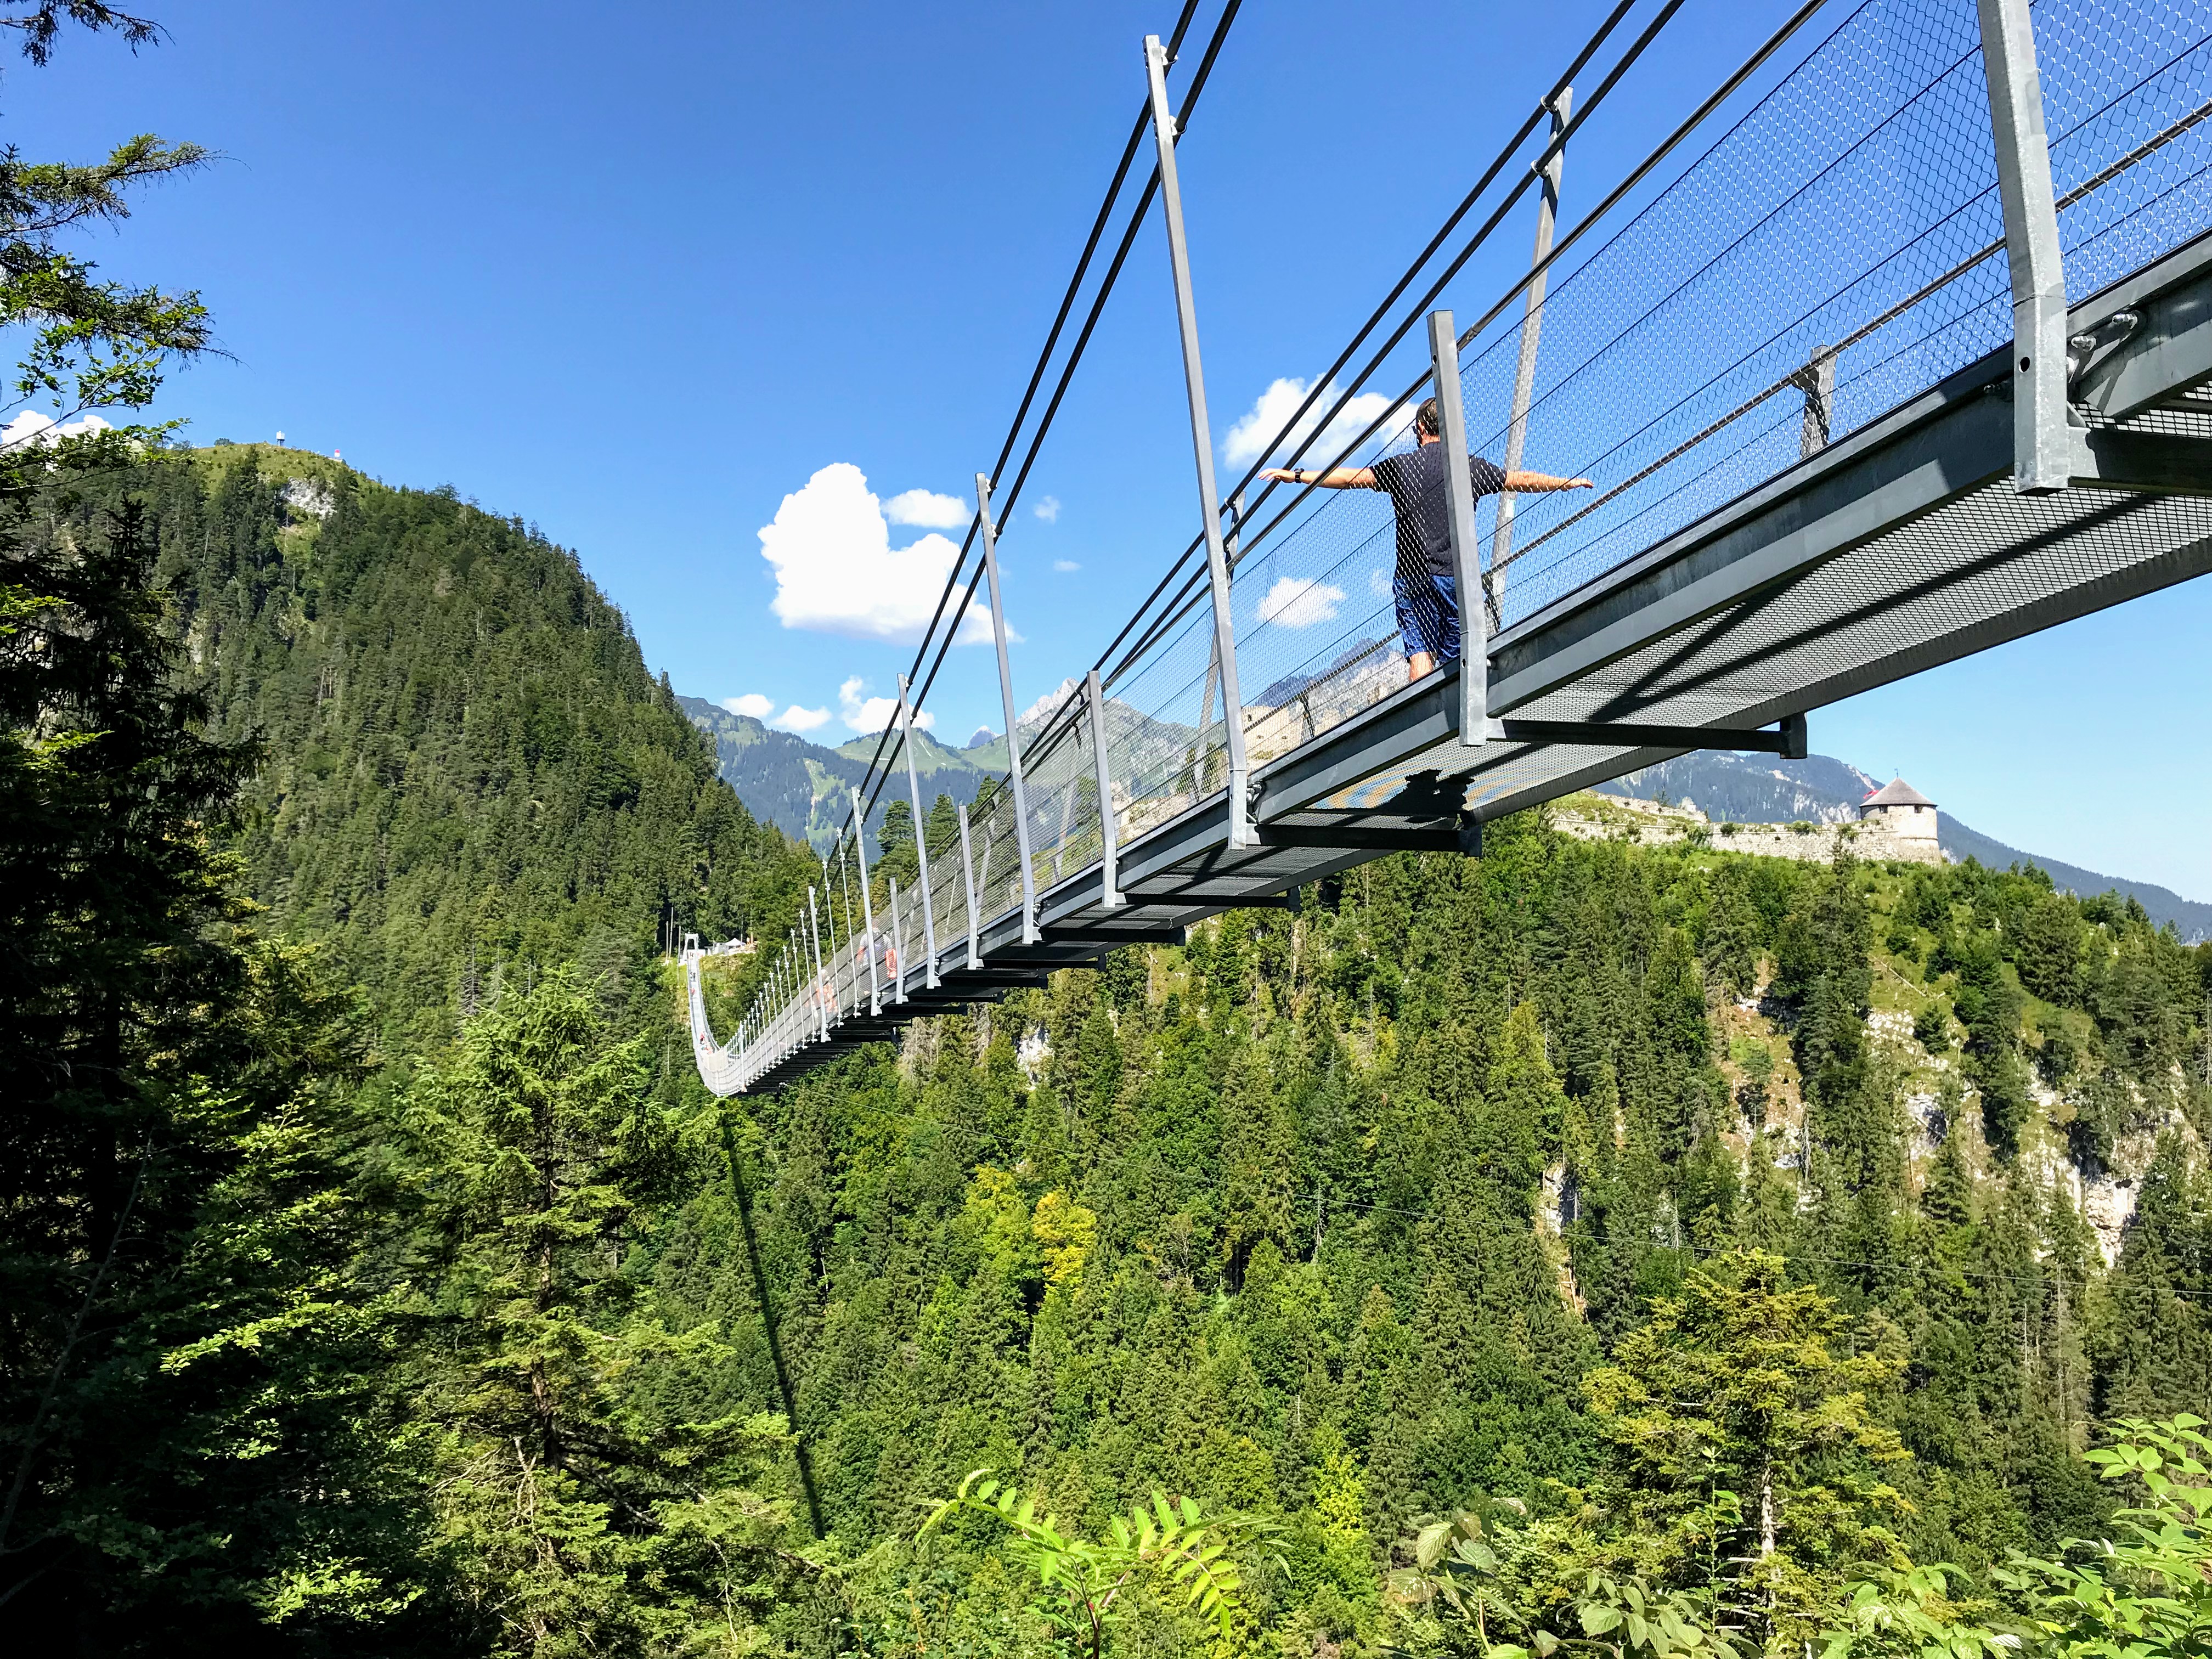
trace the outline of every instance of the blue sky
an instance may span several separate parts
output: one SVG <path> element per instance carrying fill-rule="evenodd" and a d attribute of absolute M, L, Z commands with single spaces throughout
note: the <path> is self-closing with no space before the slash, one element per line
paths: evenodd
<path fill-rule="evenodd" d="M 93 249 L 114 276 L 198 286 L 232 356 L 175 378 L 158 413 L 190 416 L 191 440 L 289 438 L 397 483 L 454 487 L 574 548 L 679 690 L 717 699 L 753 696 L 830 742 L 874 720 L 912 649 L 892 640 L 927 580 L 933 525 L 991 459 L 1143 88 L 1139 40 L 1172 26 L 1173 4 L 602 8 L 387 2 L 372 9 L 216 3 L 167 12 L 174 38 L 146 53 L 71 38 L 47 71 L 10 64 L 0 82 L 7 135 L 30 155 L 78 158 L 137 130 L 204 143 L 225 158 L 196 179 L 158 187 L 121 235 Z M 1596 20 L 1595 4 L 1455 5 L 1386 12 L 1275 0 L 1248 6 L 1181 153 L 1213 420 L 1219 438 L 1278 380 L 1321 368 Z M 1814 714 L 1814 746 L 1883 775 L 1895 769 L 1984 832 L 2050 855 L 2212 899 L 2212 753 L 2199 642 L 2212 634 L 2212 588 L 2197 582 Z M 1164 252 L 1156 228 L 1143 237 L 1003 548 L 1024 702 L 1091 657 L 1192 532 L 1196 514 Z M 1568 161 L 1566 216 L 1582 178 L 1611 179 L 1781 18 L 1782 6 L 1692 0 Z M 932 700 L 945 736 L 1000 724 L 988 651 L 960 648 Z M 1494 295 L 1526 255 L 1527 228 L 1516 225 L 1445 295 L 1465 316 Z M 827 578 L 805 556 L 826 537 L 842 550 Z M 866 501 L 909 498 L 888 525 Z"/>

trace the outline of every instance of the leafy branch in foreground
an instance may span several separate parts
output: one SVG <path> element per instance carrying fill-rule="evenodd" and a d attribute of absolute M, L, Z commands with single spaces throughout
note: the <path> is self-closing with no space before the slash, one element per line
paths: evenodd
<path fill-rule="evenodd" d="M 1145 1583 L 1164 1595 L 1180 1592 L 1183 1604 L 1214 1624 L 1226 1640 L 1241 1605 L 1239 1569 L 1230 1555 L 1236 1547 L 1271 1533 L 1270 1522 L 1234 1511 L 1207 1518 L 1195 1498 L 1172 1498 L 1156 1488 L 1150 1504 L 1113 1517 L 1105 1540 L 1077 1538 L 1058 1516 L 1046 1513 L 1039 1498 L 978 1468 L 963 1480 L 956 1493 L 939 1505 L 916 1534 L 919 1541 L 954 1514 L 967 1511 L 998 1520 L 1017 1534 L 1008 1554 L 1035 1574 L 1054 1621 L 1092 1659 L 1100 1659 L 1106 1626 L 1122 1611 L 1124 1591 Z"/>
<path fill-rule="evenodd" d="M 2084 1454 L 2106 1480 L 2134 1480 L 2149 1501 L 2118 1510 L 2114 1518 L 2126 1541 L 2069 1540 L 2061 1549 L 2087 1555 L 2087 1560 L 2044 1560 L 2018 1553 L 1994 1576 L 2020 1596 L 2030 1616 L 2033 1644 L 2058 1659 L 2200 1659 L 2212 1652 L 2212 1443 L 2203 1431 L 2206 1419 L 2186 1413 L 2162 1421 L 2124 1419 L 2115 1425 L 2126 1437 L 2112 1447 Z"/>
<path fill-rule="evenodd" d="M 1526 1557 L 1551 1553 L 1558 1540 L 1500 1525 L 1492 1527 L 1477 1513 L 1465 1511 L 1424 1528 L 1415 1535 L 1413 1564 L 1390 1575 L 1388 1597 L 1408 1620 L 1413 1646 L 1423 1650 L 1470 1650 L 1487 1659 L 1549 1659 L 1566 1650 L 1583 1649 L 1608 1659 L 1739 1659 L 1742 1649 L 1721 1624 L 1712 1594 L 1656 1588 L 1637 1576 L 1618 1578 L 1601 1570 L 1589 1571 L 1566 1601 L 1532 1613 L 1519 1589 L 1515 1567 L 1528 1565 Z M 1497 1508 L 1525 1514 L 1516 1500 L 1506 1499 Z M 1547 1622 L 1566 1625 L 1567 1634 L 1547 1626 Z"/>

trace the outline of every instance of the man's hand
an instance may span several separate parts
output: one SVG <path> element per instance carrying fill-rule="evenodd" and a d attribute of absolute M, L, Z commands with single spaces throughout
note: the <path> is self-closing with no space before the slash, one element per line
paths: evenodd
<path fill-rule="evenodd" d="M 1298 483 L 1297 476 L 1293 470 L 1284 468 L 1270 468 L 1263 471 L 1260 476 L 1263 478 L 1271 481 L 1290 483 Z"/>
<path fill-rule="evenodd" d="M 1509 491 L 1534 493 L 1595 488 L 1594 481 L 1586 477 L 1564 478 L 1533 472 L 1516 471 L 1505 475 L 1503 486 Z"/>

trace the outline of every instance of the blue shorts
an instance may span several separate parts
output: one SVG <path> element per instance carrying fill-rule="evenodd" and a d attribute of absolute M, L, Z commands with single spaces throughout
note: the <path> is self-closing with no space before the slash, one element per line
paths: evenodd
<path fill-rule="evenodd" d="M 1461 632 L 1454 578 L 1424 571 L 1411 578 L 1400 572 L 1394 580 L 1396 620 L 1407 657 L 1425 652 L 1440 661 L 1456 659 L 1461 654 Z"/>

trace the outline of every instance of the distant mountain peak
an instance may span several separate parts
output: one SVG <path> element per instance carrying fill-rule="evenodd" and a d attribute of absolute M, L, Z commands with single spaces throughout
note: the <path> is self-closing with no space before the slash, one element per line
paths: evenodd
<path fill-rule="evenodd" d="M 1044 695 L 1020 714 L 1017 723 L 1027 727 L 1041 723 L 1054 713 L 1079 684 L 1073 677 L 1063 679 L 1058 687 Z"/>
<path fill-rule="evenodd" d="M 998 734 L 988 725 L 979 726 L 963 747 L 971 750 L 994 741 Z"/>

